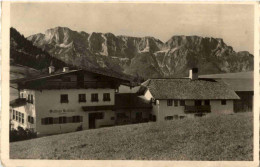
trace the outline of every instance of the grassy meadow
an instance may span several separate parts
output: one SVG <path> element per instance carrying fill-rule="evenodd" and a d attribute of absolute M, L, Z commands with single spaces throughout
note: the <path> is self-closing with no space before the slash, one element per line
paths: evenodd
<path fill-rule="evenodd" d="M 253 113 L 238 113 L 230 115 L 218 115 L 206 117 L 191 119 L 173 120 L 160 124 L 152 122 L 146 123 L 111 127 L 89 130 L 57 135 L 43 137 L 26 141 L 10 143 L 10 159 L 86 159 L 105 160 L 109 159 L 118 160 L 207 160 L 211 161 L 226 160 L 237 160 L 246 161 L 253 160 Z"/>

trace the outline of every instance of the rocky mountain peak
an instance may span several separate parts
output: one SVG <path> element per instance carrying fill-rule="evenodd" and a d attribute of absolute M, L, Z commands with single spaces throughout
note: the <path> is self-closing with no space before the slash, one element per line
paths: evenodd
<path fill-rule="evenodd" d="M 58 27 L 48 30 L 43 34 L 38 34 L 28 37 L 28 40 L 32 41 L 33 44 L 45 50 L 55 57 L 66 62 L 73 62 L 75 66 L 76 64 L 98 65 L 104 68 L 111 68 L 131 74 L 146 77 L 158 77 L 185 76 L 191 66 L 199 66 L 201 74 L 210 73 L 237 72 L 252 70 L 253 68 L 253 56 L 247 52 L 235 52 L 231 46 L 226 45 L 222 39 L 218 38 L 194 36 L 174 35 L 168 41 L 164 43 L 158 39 L 150 36 L 142 37 L 134 37 L 122 35 L 117 36 L 112 33 L 107 33 L 93 32 L 89 34 L 83 31 L 77 32 L 65 27 Z"/>

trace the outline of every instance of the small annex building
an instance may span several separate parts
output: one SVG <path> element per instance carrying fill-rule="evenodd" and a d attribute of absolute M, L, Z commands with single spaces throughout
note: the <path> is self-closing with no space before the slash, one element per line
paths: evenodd
<path fill-rule="evenodd" d="M 234 109 L 233 105 L 235 100 L 239 99 L 239 96 L 223 82 L 220 80 L 198 78 L 198 68 L 193 68 L 190 72 L 189 78 L 182 78 L 160 79 L 149 79 L 142 84 L 139 91 L 139 94 L 143 94 L 147 100 L 151 100 L 152 104 L 152 109 L 150 118 L 154 121 L 161 121 L 187 117 L 200 116 L 204 115 L 208 113 L 214 113 L 218 114 L 223 113 L 233 113 Z"/>
<path fill-rule="evenodd" d="M 117 93 L 119 94 L 115 94 L 115 105 L 116 111 L 115 109 L 116 115 L 116 119 L 117 117 L 116 124 L 119 125 L 126 124 L 137 123 L 148 122 L 149 120 L 150 113 L 152 109 L 152 105 L 149 99 L 148 101 L 144 96 L 139 96 L 138 94 L 134 93 Z"/>

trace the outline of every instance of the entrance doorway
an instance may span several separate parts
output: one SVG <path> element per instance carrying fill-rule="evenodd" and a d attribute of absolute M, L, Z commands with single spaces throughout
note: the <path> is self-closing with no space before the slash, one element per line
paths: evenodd
<path fill-rule="evenodd" d="M 104 113 L 102 112 L 97 112 L 95 113 L 89 113 L 89 129 L 93 129 L 96 128 L 96 119 L 104 119 Z"/>
<path fill-rule="evenodd" d="M 96 117 L 95 119 L 95 113 L 89 113 L 89 129 L 93 129 L 96 128 L 95 124 L 96 120 L 95 122 Z"/>

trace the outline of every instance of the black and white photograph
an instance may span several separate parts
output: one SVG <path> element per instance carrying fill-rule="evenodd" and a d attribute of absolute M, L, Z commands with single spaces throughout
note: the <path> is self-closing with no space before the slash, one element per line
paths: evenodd
<path fill-rule="evenodd" d="M 4 55 L 8 67 L 5 73 L 9 73 L 7 94 L 5 101 L 9 105 L 1 112 L 6 114 L 5 121 L 6 137 L 9 162 L 13 160 L 99 160 L 103 160 L 135 162 L 176 162 L 202 161 L 213 162 L 242 162 L 255 162 L 255 146 L 254 141 L 255 137 L 254 130 L 259 131 L 259 124 L 254 125 L 256 99 L 254 70 L 259 70 L 256 60 L 256 32 L 257 2 L 239 3 L 197 3 L 141 2 L 9 2 L 9 24 L 5 32 L 9 33 L 7 55 Z M 110 165 L 105 163 L 101 166 Z"/>

